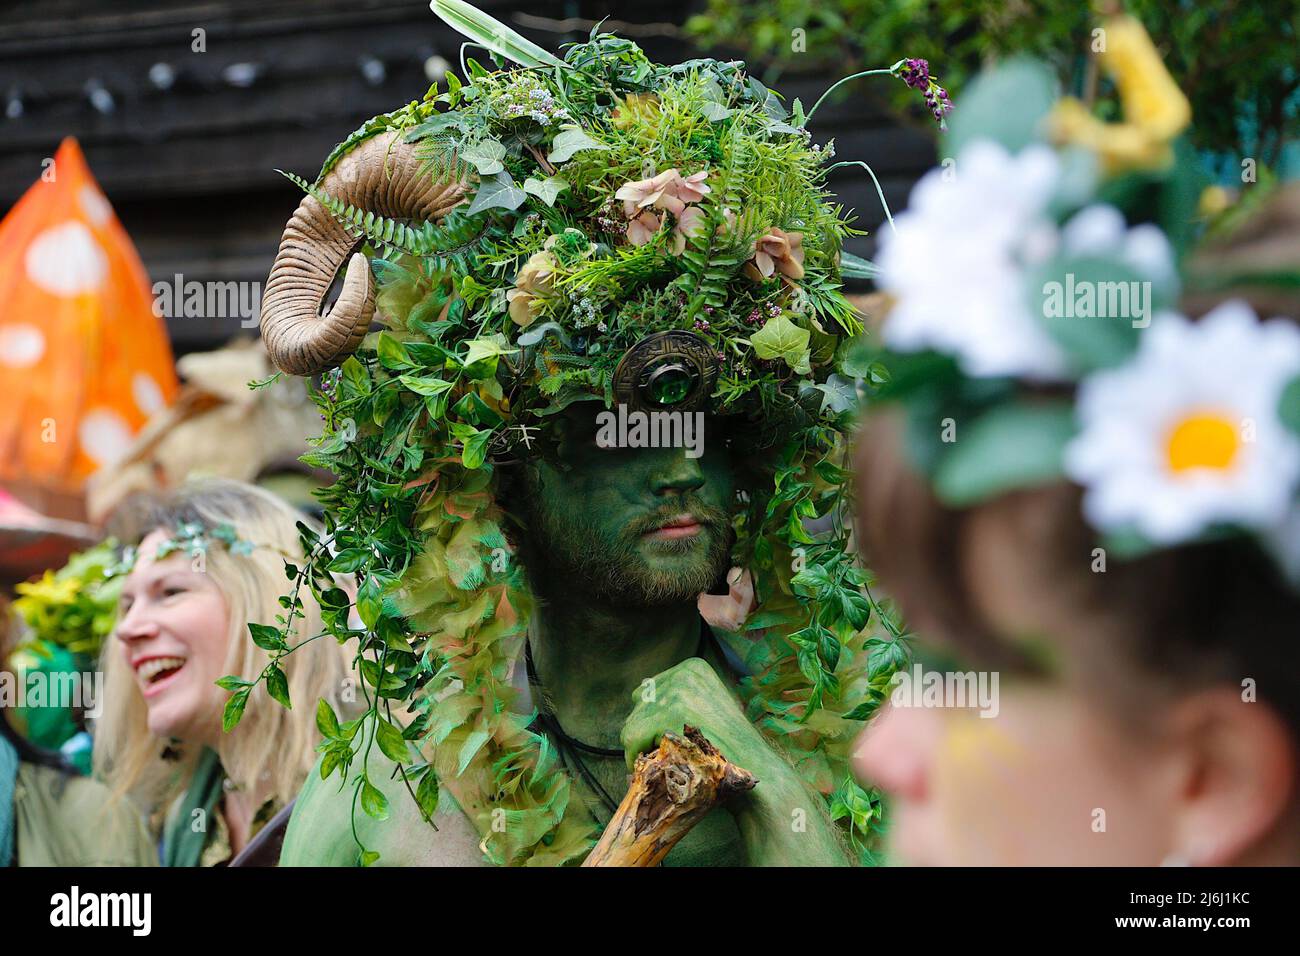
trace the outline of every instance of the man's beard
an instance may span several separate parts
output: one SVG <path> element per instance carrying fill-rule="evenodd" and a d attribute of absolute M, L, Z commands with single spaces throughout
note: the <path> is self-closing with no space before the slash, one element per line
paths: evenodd
<path fill-rule="evenodd" d="M 691 494 L 673 498 L 651 512 L 630 522 L 613 535 L 583 514 L 561 513 L 535 507 L 532 495 L 528 505 L 527 556 L 530 577 L 544 596 L 553 600 L 564 594 L 589 597 L 612 606 L 649 607 L 692 602 L 718 581 L 728 566 L 734 535 L 726 511 L 707 505 Z M 669 519 L 689 513 L 702 527 L 695 536 L 655 539 L 655 547 L 662 555 L 695 555 L 670 571 L 650 566 L 641 550 L 645 534 L 662 526 Z M 698 537 L 707 535 L 707 546 L 702 548 Z"/>

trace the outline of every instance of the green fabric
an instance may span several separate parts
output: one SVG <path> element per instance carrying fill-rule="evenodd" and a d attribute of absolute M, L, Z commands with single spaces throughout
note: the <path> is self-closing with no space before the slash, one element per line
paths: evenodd
<path fill-rule="evenodd" d="M 212 819 L 222 794 L 224 775 L 218 756 L 214 751 L 205 748 L 196 763 L 190 785 L 181 799 L 170 811 L 164 831 L 162 845 L 162 865 L 170 867 L 196 867 L 200 865 L 201 857 L 209 835 L 207 821 Z M 202 810 L 200 818 L 204 825 L 196 829 L 194 810 Z"/>
<path fill-rule="evenodd" d="M 4 737 L 0 735 L 0 868 L 10 866 L 14 856 L 14 797 L 19 763 L 17 751 Z"/>
<path fill-rule="evenodd" d="M 24 706 L 16 708 L 17 723 L 26 738 L 41 747 L 50 750 L 57 750 L 81 730 L 81 724 L 68 707 L 42 706 Z M 24 656 L 24 660 L 34 662 L 23 668 L 19 676 L 22 681 L 28 681 L 28 675 L 39 673 L 46 675 L 47 687 L 59 686 L 60 675 L 81 674 L 91 669 L 84 661 L 64 648 L 46 641 L 41 641 L 37 652 Z"/>
<path fill-rule="evenodd" d="M 13 802 L 17 865 L 23 867 L 46 866 L 157 866 L 155 851 L 138 813 L 127 802 L 114 799 L 106 787 L 99 782 L 50 768 L 23 763 L 18 767 Z"/>

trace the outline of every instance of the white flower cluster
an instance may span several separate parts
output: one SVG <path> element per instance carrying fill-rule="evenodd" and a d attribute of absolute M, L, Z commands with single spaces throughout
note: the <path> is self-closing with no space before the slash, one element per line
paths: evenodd
<path fill-rule="evenodd" d="M 1155 225 L 1128 226 L 1119 210 L 1104 204 L 1088 205 L 1060 226 L 1050 213 L 1053 203 L 1068 186 L 1057 153 L 1043 145 L 1030 146 L 1016 156 L 988 141 L 971 144 L 957 158 L 954 172 L 934 169 L 916 185 L 908 210 L 896 218 L 896 232 L 882 236 L 879 286 L 895 299 L 883 330 L 885 342 L 896 351 L 935 350 L 952 356 L 970 377 L 1011 377 L 1038 383 L 1080 381 L 1075 408 L 1078 431 L 1064 451 L 1064 474 L 1084 488 L 1084 517 L 1099 531 L 1138 535 L 1156 546 L 1173 546 L 1226 526 L 1254 531 L 1300 573 L 1300 541 L 1281 549 L 1286 530 L 1300 528 L 1300 437 L 1280 410 L 1287 388 L 1300 389 L 1300 327 L 1281 319 L 1262 322 L 1244 301 L 1225 302 L 1197 323 L 1171 311 L 1160 312 L 1140 331 L 1136 350 L 1119 364 L 1081 376 L 1034 308 L 1033 269 L 1058 256 L 1114 261 L 1167 293 L 1177 289 L 1177 272 L 1170 243 Z"/>

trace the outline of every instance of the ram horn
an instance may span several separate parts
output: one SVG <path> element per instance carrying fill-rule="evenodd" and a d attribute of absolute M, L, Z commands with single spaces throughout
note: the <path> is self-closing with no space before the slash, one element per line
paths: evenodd
<path fill-rule="evenodd" d="M 261 336 L 274 366 L 293 375 L 310 376 L 338 364 L 356 349 L 367 332 L 375 309 L 375 288 L 365 256 L 354 252 L 358 242 L 315 197 L 305 196 L 285 227 L 275 260 L 266 283 L 261 312 Z M 340 159 L 319 184 L 322 193 L 385 218 L 430 221 L 440 220 L 463 200 L 467 183 L 424 176 L 413 145 L 403 140 L 401 131 L 392 131 L 367 139 Z M 325 315 L 320 312 L 324 298 L 345 260 L 349 265 L 336 303 Z"/>

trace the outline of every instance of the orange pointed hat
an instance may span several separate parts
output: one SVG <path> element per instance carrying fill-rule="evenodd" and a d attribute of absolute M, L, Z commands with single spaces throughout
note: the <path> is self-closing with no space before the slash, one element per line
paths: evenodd
<path fill-rule="evenodd" d="M 0 427 L 0 483 L 34 493 L 37 501 L 78 501 L 86 477 L 123 455 L 150 415 L 172 400 L 178 386 L 164 320 L 155 314 L 148 278 L 134 247 L 92 175 L 75 138 L 64 139 L 52 163 L 0 223 Z"/>

